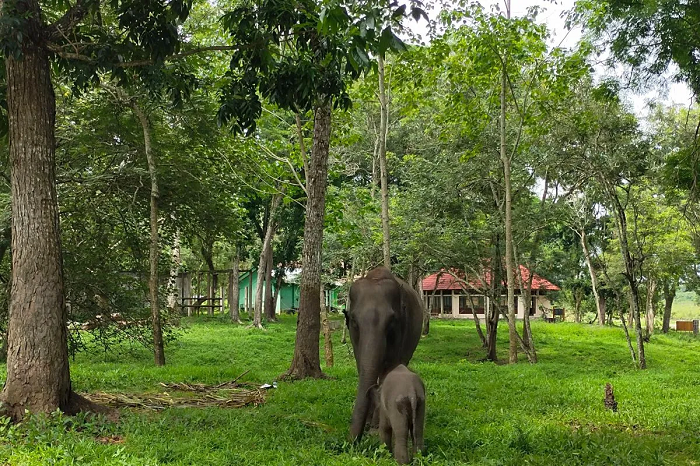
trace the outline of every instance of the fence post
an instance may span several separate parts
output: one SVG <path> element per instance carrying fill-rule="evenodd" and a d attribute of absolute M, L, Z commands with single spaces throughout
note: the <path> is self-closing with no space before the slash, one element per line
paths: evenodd
<path fill-rule="evenodd" d="M 695 336 L 697 336 L 700 330 L 700 320 L 696 319 L 694 320 L 693 321 L 693 332 Z"/>

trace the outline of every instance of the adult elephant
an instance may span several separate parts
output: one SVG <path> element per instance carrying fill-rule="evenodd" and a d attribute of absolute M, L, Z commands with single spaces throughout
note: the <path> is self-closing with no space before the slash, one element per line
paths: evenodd
<path fill-rule="evenodd" d="M 369 272 L 366 276 L 353 283 L 349 293 L 349 308 L 346 314 L 346 323 L 348 327 L 354 351 L 359 377 L 357 393 L 352 418 L 350 437 L 357 440 L 361 438 L 370 408 L 371 398 L 367 394 L 369 389 L 383 379 L 386 374 L 400 364 L 408 365 L 420 338 L 423 315 L 421 299 L 409 285 L 396 277 L 386 267 L 378 267 Z"/>

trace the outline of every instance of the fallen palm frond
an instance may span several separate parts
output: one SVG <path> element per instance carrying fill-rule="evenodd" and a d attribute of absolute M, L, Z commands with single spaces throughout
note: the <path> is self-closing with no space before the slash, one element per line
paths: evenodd
<path fill-rule="evenodd" d="M 187 396 L 179 396 L 173 397 L 169 392 L 140 394 L 111 393 L 101 392 L 85 394 L 83 395 L 93 402 L 117 408 L 132 408 L 158 410 L 174 407 L 213 407 L 238 408 L 250 405 L 258 406 L 264 402 L 264 391 L 252 384 L 239 384 L 236 380 L 215 385 L 176 383 L 165 384 L 161 382 L 161 386 L 174 390 L 190 392 Z"/>

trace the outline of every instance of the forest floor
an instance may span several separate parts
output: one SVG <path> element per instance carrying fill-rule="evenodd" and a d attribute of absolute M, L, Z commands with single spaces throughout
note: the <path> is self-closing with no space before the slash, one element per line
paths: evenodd
<path fill-rule="evenodd" d="M 621 465 L 700 464 L 700 341 L 687 334 L 655 335 L 647 346 L 648 371 L 635 370 L 621 329 L 566 323 L 532 323 L 540 360 L 538 364 L 499 365 L 482 361 L 483 352 L 471 321 L 432 321 L 430 335 L 422 339 L 411 363 L 427 385 L 426 451 L 413 464 L 449 465 L 464 464 Z M 68 418 L 58 415 L 34 417 L 17 427 L 0 420 L 0 464 L 23 465 L 395 465 L 375 433 L 366 436 L 358 446 L 346 442 L 357 374 L 348 346 L 340 345 L 340 330 L 334 333 L 335 367 L 325 370 L 331 379 L 278 383 L 278 388 L 267 390 L 265 404 L 233 409 L 216 408 L 122 409 L 118 422 L 87 416 Z M 293 350 L 295 318 L 286 316 L 263 331 L 232 325 L 217 317 L 184 319 L 185 332 L 166 348 L 167 367 L 154 368 L 151 354 L 139 347 L 116 354 L 80 354 L 72 363 L 73 386 L 78 392 L 146 393 L 163 394 L 162 382 L 217 384 L 232 380 L 248 370 L 241 381 L 269 384 L 288 368 Z M 613 383 L 620 412 L 606 411 L 603 401 L 605 382 Z M 501 326 L 498 343 L 502 351 L 507 350 L 507 328 Z"/>

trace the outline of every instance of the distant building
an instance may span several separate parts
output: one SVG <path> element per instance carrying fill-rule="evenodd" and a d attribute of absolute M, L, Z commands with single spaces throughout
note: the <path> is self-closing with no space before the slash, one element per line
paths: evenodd
<path fill-rule="evenodd" d="M 422 280 L 423 300 L 433 316 L 439 316 L 459 318 L 472 318 L 471 305 L 475 310 L 477 315 L 483 317 L 489 305 L 489 299 L 483 291 L 489 287 L 491 282 L 491 273 L 487 270 L 483 277 L 467 277 L 461 270 L 451 270 L 452 274 L 444 270 L 426 277 Z M 551 301 L 547 296 L 547 292 L 560 291 L 559 287 L 534 273 L 532 283 L 532 302 L 529 316 L 538 317 L 543 315 L 552 316 L 553 312 Z M 523 319 L 525 306 L 519 284 L 516 280 L 517 318 Z M 520 271 L 523 283 L 527 283 L 531 272 L 521 264 Z M 459 280 L 469 280 L 466 291 Z M 501 305 L 506 306 L 507 294 L 501 297 Z M 454 274 L 460 279 L 455 279 Z"/>
<path fill-rule="evenodd" d="M 300 291 L 299 283 L 300 281 L 301 269 L 286 269 L 275 306 L 276 313 L 297 311 L 299 307 Z M 257 270 L 240 272 L 239 281 L 239 301 L 241 310 L 247 310 L 253 307 L 255 299 L 255 295 L 257 284 Z M 333 309 L 338 309 L 338 291 L 336 285 L 331 289 L 325 291 L 326 301 L 326 305 Z M 273 296 L 276 288 L 276 279 L 273 272 Z"/>

